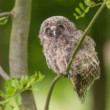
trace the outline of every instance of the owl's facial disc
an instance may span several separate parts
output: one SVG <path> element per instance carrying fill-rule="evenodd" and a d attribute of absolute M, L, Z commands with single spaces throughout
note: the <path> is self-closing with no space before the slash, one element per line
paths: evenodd
<path fill-rule="evenodd" d="M 61 34 L 62 36 L 62 34 L 64 30 L 64 26 L 60 25 L 58 26 L 51 26 L 51 27 L 46 29 L 46 33 L 51 37 L 53 37 L 58 38 Z"/>

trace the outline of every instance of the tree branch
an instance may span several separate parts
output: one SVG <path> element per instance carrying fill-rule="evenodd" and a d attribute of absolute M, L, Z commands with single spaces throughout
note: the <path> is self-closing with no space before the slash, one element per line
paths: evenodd
<path fill-rule="evenodd" d="M 0 18 L 3 17 L 12 15 L 11 14 L 11 12 L 2 12 L 4 13 L 0 13 Z"/>
<path fill-rule="evenodd" d="M 1 66 L 0 67 L 0 75 L 3 79 L 7 80 L 10 79 L 10 75 L 9 77 L 8 74 L 3 70 Z"/>
<path fill-rule="evenodd" d="M 14 8 L 12 11 L 12 28 L 10 41 L 9 56 L 9 60 L 10 74 L 12 77 L 19 78 L 23 75 L 27 75 L 28 74 L 27 59 L 27 48 L 28 34 L 30 22 L 30 16 L 31 0 L 28 1 L 28 2 L 25 0 L 16 0 Z"/>
<path fill-rule="evenodd" d="M 57 75 L 53 80 L 50 86 L 50 89 L 49 89 L 47 97 L 45 106 L 44 110 L 48 110 L 49 108 L 49 104 L 52 93 L 54 87 L 56 83 L 61 77 L 61 75 Z"/>
<path fill-rule="evenodd" d="M 106 2 L 103 2 L 103 3 L 98 10 L 95 15 L 92 19 L 91 21 L 85 30 L 80 39 L 73 52 L 71 57 L 67 66 L 66 75 L 70 74 L 69 73 L 70 68 L 73 61 L 77 52 L 79 49 L 86 36 L 90 29 L 91 28 L 98 17 L 99 15 L 102 11 L 106 4 Z"/>
<path fill-rule="evenodd" d="M 12 29 L 10 42 L 9 55 L 9 59 L 10 75 L 11 77 L 20 78 L 25 75 L 28 75 L 28 65 L 27 50 L 28 36 L 30 23 L 31 11 L 32 0 L 15 0 L 15 5 L 12 11 L 11 10 L 12 16 Z M 31 91 L 26 91 L 22 93 L 21 92 L 23 106 L 25 106 L 22 108 L 25 108 L 29 110 L 37 110 L 36 105 L 32 91 L 30 90 Z M 21 106 L 18 108 L 21 110 Z"/>
<path fill-rule="evenodd" d="M 85 30 L 78 43 L 75 48 L 69 61 L 67 67 L 66 71 L 66 75 L 65 75 L 66 77 L 69 73 L 69 70 L 73 61 L 73 59 L 74 59 L 77 52 L 85 38 L 90 29 L 96 20 L 99 15 L 102 11 L 105 6 L 106 3 L 104 1 L 103 3 L 100 7 L 91 21 Z M 52 82 L 48 93 L 46 102 L 44 110 L 49 110 L 49 104 L 52 92 L 54 87 L 56 83 L 56 82 L 62 77 L 58 75 L 58 76 L 55 77 Z"/>

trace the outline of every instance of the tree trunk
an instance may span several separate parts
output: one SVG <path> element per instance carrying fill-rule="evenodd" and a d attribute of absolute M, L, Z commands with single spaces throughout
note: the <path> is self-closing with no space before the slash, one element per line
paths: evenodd
<path fill-rule="evenodd" d="M 19 78 L 25 75 L 28 75 L 28 72 L 27 49 L 28 36 L 30 23 L 31 11 L 31 4 L 32 0 L 16 0 L 15 3 L 15 5 L 12 11 L 12 28 L 10 44 L 9 57 L 9 61 L 10 73 L 11 77 Z M 37 110 L 34 98 L 32 91 L 26 91 L 21 94 L 22 98 L 23 105 L 23 109 L 24 107 L 29 109 L 30 110 Z M 19 109 L 21 110 L 21 108 Z"/>

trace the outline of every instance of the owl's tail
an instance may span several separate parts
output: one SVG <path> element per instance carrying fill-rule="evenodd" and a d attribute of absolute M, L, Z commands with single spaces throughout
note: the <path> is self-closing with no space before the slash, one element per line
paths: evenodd
<path fill-rule="evenodd" d="M 74 86 L 75 91 L 76 91 L 78 96 L 82 103 L 85 101 L 85 97 L 87 90 L 87 80 L 86 80 L 79 74 L 78 74 L 73 77 L 75 78 L 71 78 L 72 83 Z"/>
<path fill-rule="evenodd" d="M 82 74 L 78 74 L 73 77 L 71 77 L 71 80 L 74 86 L 75 91 L 76 91 L 78 96 L 83 104 L 84 100 L 85 102 L 85 96 L 89 87 L 91 86 L 95 79 L 96 80 L 98 78 L 97 74 L 88 74 L 90 75 L 86 74 L 84 77 Z"/>

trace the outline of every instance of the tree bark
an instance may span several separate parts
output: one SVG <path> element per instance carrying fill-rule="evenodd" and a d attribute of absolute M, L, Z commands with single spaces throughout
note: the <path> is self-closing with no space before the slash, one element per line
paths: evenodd
<path fill-rule="evenodd" d="M 15 5 L 11 13 L 12 15 L 12 29 L 10 41 L 9 59 L 9 61 L 10 73 L 11 77 L 19 78 L 25 75 L 28 75 L 28 68 L 27 53 L 27 49 L 28 35 L 30 23 L 31 11 L 31 4 L 32 0 L 16 0 L 15 3 Z M 34 98 L 32 91 L 26 91 L 21 94 L 22 98 L 23 105 L 24 107 L 29 109 L 30 110 L 37 110 Z"/>

